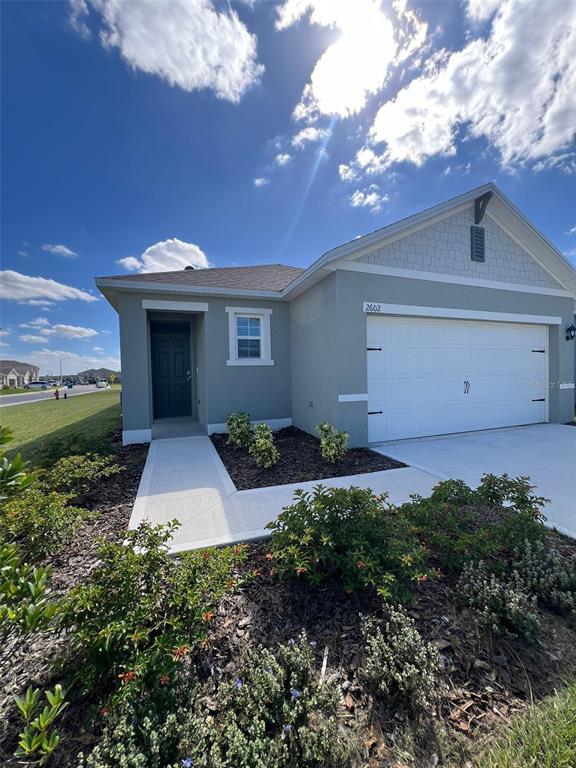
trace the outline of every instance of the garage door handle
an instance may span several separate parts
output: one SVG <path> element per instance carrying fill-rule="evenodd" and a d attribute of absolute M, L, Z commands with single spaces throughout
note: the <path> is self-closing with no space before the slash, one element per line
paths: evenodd
<path fill-rule="evenodd" d="M 367 346 L 367 351 L 382 351 L 382 348 L 368 347 Z"/>
<path fill-rule="evenodd" d="M 545 398 L 539 398 L 537 399 L 532 399 L 532 402 L 545 402 Z"/>
<path fill-rule="evenodd" d="M 370 411 L 369 410 L 368 415 L 370 415 L 382 414 L 384 412 L 381 410 L 379 411 Z"/>

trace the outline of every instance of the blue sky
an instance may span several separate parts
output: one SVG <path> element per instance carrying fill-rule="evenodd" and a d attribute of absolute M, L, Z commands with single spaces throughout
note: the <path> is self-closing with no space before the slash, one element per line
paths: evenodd
<path fill-rule="evenodd" d="M 93 276 L 143 270 L 176 269 L 186 264 L 221 266 L 279 262 L 305 267 L 327 249 L 493 179 L 562 251 L 576 262 L 576 60 L 576 20 L 572 3 L 561 0 L 467 0 L 460 3 L 360 0 L 298 0 L 219 3 L 203 0 L 83 0 L 46 2 L 2 2 L 2 327 L 2 357 L 39 362 L 44 372 L 57 372 L 60 357 L 70 373 L 89 366 L 119 367 L 117 316 L 94 289 Z"/>

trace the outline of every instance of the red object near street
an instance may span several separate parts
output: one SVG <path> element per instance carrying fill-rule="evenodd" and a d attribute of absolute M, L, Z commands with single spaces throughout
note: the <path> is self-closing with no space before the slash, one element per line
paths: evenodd
<path fill-rule="evenodd" d="M 57 388 L 54 393 L 54 396 L 56 400 L 59 400 L 59 391 Z"/>

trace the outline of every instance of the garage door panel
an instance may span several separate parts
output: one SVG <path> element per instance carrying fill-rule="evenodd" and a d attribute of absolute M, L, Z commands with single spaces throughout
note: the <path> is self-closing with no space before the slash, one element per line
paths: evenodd
<path fill-rule="evenodd" d="M 368 417 L 370 442 L 542 422 L 548 419 L 548 354 L 532 350 L 547 349 L 547 328 L 543 326 L 439 319 L 368 317 L 368 345 L 382 350 L 368 353 L 368 410 L 374 413 Z"/>

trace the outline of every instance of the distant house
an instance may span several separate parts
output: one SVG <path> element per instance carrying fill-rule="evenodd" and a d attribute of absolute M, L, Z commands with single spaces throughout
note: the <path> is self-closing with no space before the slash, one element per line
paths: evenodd
<path fill-rule="evenodd" d="M 12 360 L 4 360 L 0 362 L 0 388 L 13 388 L 22 387 L 31 382 L 38 380 L 39 374 L 39 367 L 29 363 L 20 362 Z"/>
<path fill-rule="evenodd" d="M 121 381 L 121 372 L 105 368 L 101 368 L 97 369 L 89 369 L 78 373 L 77 378 L 84 380 L 89 380 L 108 379 L 112 374 L 115 378 L 115 382 L 117 383 Z"/>

